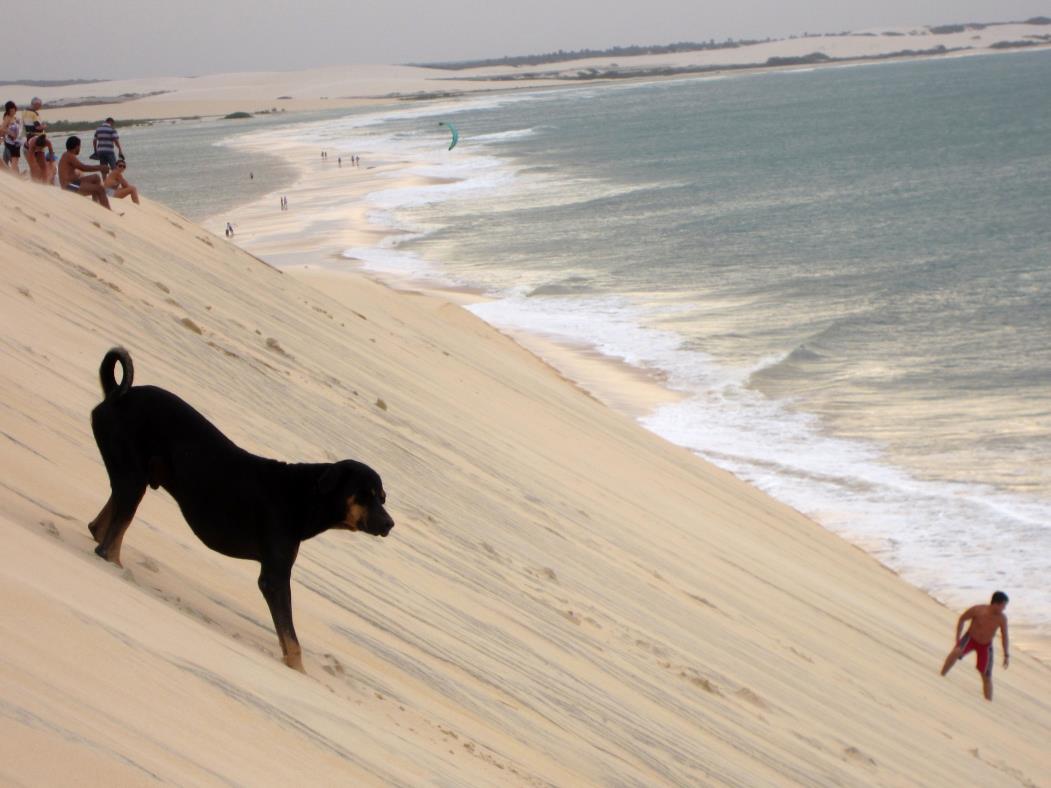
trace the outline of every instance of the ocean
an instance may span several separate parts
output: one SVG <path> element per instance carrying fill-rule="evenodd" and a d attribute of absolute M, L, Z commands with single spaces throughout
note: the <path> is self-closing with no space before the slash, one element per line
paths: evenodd
<path fill-rule="evenodd" d="M 225 143 L 244 135 L 283 130 L 306 122 L 315 123 L 349 116 L 346 110 L 294 114 L 291 119 L 284 113 L 260 115 L 246 119 L 194 119 L 175 121 L 160 121 L 150 125 L 119 128 L 128 163 L 126 176 L 141 192 L 197 221 L 221 214 L 235 206 L 255 201 L 294 182 L 297 175 L 296 168 L 282 157 L 256 150 L 246 151 Z M 90 134 L 81 133 L 81 138 L 90 140 Z"/>
<path fill-rule="evenodd" d="M 1009 592 L 1015 617 L 1046 636 L 1051 625 L 1051 283 L 1051 52 L 1045 51 L 601 86 L 486 97 L 325 119 L 296 127 L 296 134 L 340 155 L 358 152 L 368 162 L 403 160 L 413 172 L 435 178 L 428 186 L 383 189 L 369 196 L 370 220 L 397 231 L 379 247 L 346 249 L 347 266 L 481 290 L 489 299 L 470 309 L 498 328 L 540 334 L 638 368 L 680 396 L 640 418 L 645 427 L 747 480 L 875 554 L 883 562 L 954 608 L 984 601 L 995 588 Z M 441 120 L 458 126 L 461 143 L 451 151 Z"/>

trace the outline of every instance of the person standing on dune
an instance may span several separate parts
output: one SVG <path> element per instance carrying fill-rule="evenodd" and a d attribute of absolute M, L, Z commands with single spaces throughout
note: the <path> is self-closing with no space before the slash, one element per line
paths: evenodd
<path fill-rule="evenodd" d="M 120 141 L 119 134 L 115 127 L 115 120 L 108 116 L 95 132 L 93 140 L 94 158 L 98 159 L 100 163 L 106 164 L 113 172 L 117 166 L 118 161 L 115 151 L 119 154 L 121 161 L 125 158 Z"/>
<path fill-rule="evenodd" d="M 948 654 L 940 674 L 944 677 L 958 661 L 971 651 L 976 653 L 976 667 L 982 677 L 984 698 L 992 701 L 992 686 L 993 640 L 1000 629 L 1004 654 L 1002 667 L 1007 668 L 1009 663 L 1007 619 L 1003 612 L 1009 600 L 1007 595 L 1001 591 L 996 591 L 992 596 L 990 604 L 973 606 L 963 613 L 958 620 L 956 628 L 955 648 Z M 971 622 L 966 634 L 961 638 L 963 624 L 967 621 Z"/>

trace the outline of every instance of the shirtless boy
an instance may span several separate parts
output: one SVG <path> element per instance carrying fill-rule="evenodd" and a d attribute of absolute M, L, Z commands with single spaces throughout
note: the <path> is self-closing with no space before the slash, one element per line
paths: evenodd
<path fill-rule="evenodd" d="M 956 647 L 948 654 L 940 675 L 945 676 L 957 661 L 971 651 L 976 652 L 977 668 L 982 677 L 984 698 L 992 701 L 992 686 L 993 640 L 998 629 L 1000 630 L 1004 654 L 1002 667 L 1007 668 L 1009 663 L 1007 619 L 1003 612 L 1009 600 L 1006 594 L 997 590 L 992 596 L 990 604 L 974 606 L 963 613 L 958 620 L 956 628 Z M 961 639 L 961 631 L 966 620 L 971 622 L 966 634 Z"/>
<path fill-rule="evenodd" d="M 101 175 L 95 174 L 87 175 L 83 173 L 106 173 L 109 168 L 105 165 L 91 165 L 80 162 L 78 158 L 81 147 L 81 140 L 76 136 L 70 136 L 66 142 L 66 151 L 60 159 L 58 168 L 59 180 L 62 189 L 72 191 L 90 197 L 96 202 L 110 210 L 110 206 Z"/>

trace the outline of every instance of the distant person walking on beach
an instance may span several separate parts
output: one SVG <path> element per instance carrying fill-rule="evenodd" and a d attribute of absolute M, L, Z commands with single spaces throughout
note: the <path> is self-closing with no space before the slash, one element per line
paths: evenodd
<path fill-rule="evenodd" d="M 958 661 L 971 651 L 976 652 L 976 667 L 982 677 L 984 698 L 992 701 L 992 686 L 993 640 L 998 629 L 1000 630 L 1003 649 L 1003 667 L 1007 669 L 1009 662 L 1007 618 L 1003 612 L 1009 600 L 1007 595 L 1001 591 L 996 591 L 992 596 L 990 604 L 973 606 L 963 613 L 958 620 L 956 630 L 956 645 L 947 657 L 940 674 L 944 677 Z M 965 621 L 972 621 L 967 632 L 961 639 L 961 632 Z"/>
<path fill-rule="evenodd" d="M 341 168 L 342 164 L 342 159 L 341 157 L 337 157 L 337 159 L 338 167 Z"/>
<path fill-rule="evenodd" d="M 93 140 L 94 157 L 101 163 L 105 164 L 112 169 L 116 167 L 117 161 L 115 150 L 120 153 L 120 158 L 125 159 L 118 133 L 115 128 L 115 120 L 108 116 L 95 132 Z"/>
<path fill-rule="evenodd" d="M 230 222 L 226 222 L 225 234 L 227 238 L 232 238 L 234 235 L 234 230 L 233 226 Z"/>
<path fill-rule="evenodd" d="M 99 173 L 106 173 L 108 169 L 105 164 L 95 165 L 85 164 L 78 159 L 81 147 L 81 142 L 78 136 L 70 136 L 66 142 L 66 151 L 58 162 L 58 175 L 61 188 L 90 197 L 105 208 L 111 209 L 102 177 Z"/>

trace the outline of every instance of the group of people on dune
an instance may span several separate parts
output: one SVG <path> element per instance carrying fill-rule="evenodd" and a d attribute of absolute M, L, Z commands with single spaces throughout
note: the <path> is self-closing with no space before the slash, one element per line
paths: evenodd
<path fill-rule="evenodd" d="M 98 126 L 92 139 L 93 152 L 90 158 L 97 160 L 98 165 L 80 161 L 81 139 L 74 135 L 67 137 L 61 158 L 56 156 L 52 142 L 47 133 L 47 124 L 39 117 L 43 102 L 38 98 L 33 98 L 29 107 L 23 110 L 20 119 L 16 102 L 10 100 L 6 102 L 0 128 L 3 144 L 3 169 L 19 177 L 27 177 L 35 182 L 54 185 L 57 181 L 60 188 L 87 196 L 106 208 L 110 208 L 109 198 L 131 198 L 137 205 L 140 201 L 137 188 L 126 180 L 127 164 L 113 117 L 109 117 Z M 27 168 L 24 173 L 21 169 L 21 161 L 24 157 Z"/>

